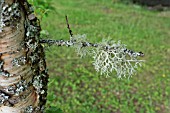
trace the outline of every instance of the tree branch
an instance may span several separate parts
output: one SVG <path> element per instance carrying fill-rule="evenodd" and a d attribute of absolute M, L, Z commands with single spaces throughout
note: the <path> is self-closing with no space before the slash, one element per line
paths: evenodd
<path fill-rule="evenodd" d="M 141 63 L 139 63 L 145 61 L 136 59 L 139 57 L 143 57 L 144 55 L 144 53 L 140 52 L 136 52 L 132 50 L 126 48 L 126 46 L 120 42 L 121 41 L 116 42 L 112 40 L 106 40 L 100 43 L 91 43 L 86 40 L 86 36 L 84 35 L 75 35 L 73 36 L 71 28 L 70 30 L 70 25 L 69 25 L 67 16 L 66 15 L 66 20 L 67 26 L 70 36 L 70 40 L 60 40 L 42 39 L 41 38 L 40 43 L 49 45 L 65 46 L 70 47 L 70 46 L 75 48 L 77 52 L 80 56 L 90 55 L 94 59 L 93 64 L 95 67 L 96 71 L 100 71 L 101 74 L 105 73 L 107 77 L 114 69 L 117 73 L 118 77 L 120 77 L 128 75 L 130 76 L 135 73 L 135 71 L 139 64 L 140 67 L 141 65 Z"/>
<path fill-rule="evenodd" d="M 70 37 L 73 37 L 72 30 L 70 29 L 70 25 L 69 24 L 67 15 L 65 16 L 66 20 L 67 27 L 69 31 Z"/>

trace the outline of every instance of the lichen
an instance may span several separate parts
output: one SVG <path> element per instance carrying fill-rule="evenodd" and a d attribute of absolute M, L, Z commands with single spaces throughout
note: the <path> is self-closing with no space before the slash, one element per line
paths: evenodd
<path fill-rule="evenodd" d="M 22 81 L 18 81 L 20 82 L 16 84 L 15 95 L 19 95 L 19 94 L 27 89 L 28 85 L 26 82 L 26 80 L 20 80 Z"/>
<path fill-rule="evenodd" d="M 2 103 L 3 104 L 7 99 L 8 101 L 9 96 L 4 93 L 0 91 L 0 107 Z"/>
<path fill-rule="evenodd" d="M 1 0 L 0 3 L 0 32 L 4 31 L 3 30 L 3 28 L 5 25 L 3 22 L 2 15 L 2 11 L 4 3 L 4 0 Z"/>
<path fill-rule="evenodd" d="M 42 90 L 43 86 L 42 79 L 41 80 L 41 75 L 37 75 L 39 76 L 35 76 L 33 80 L 33 85 L 36 89 L 36 91 L 39 95 L 40 92 L 40 94 L 44 94 L 44 90 Z"/>
<path fill-rule="evenodd" d="M 8 88 L 4 88 L 4 90 L 10 94 L 13 94 L 17 96 L 21 93 L 25 91 L 30 85 L 30 83 L 27 83 L 26 80 L 22 80 L 17 83 L 7 87 Z"/>
<path fill-rule="evenodd" d="M 19 3 L 13 3 L 12 5 L 5 4 L 5 5 L 0 7 L 2 7 L 1 17 L 0 24 L 0 32 L 4 31 L 3 30 L 4 25 L 5 26 L 16 27 L 17 29 L 18 25 L 19 20 L 20 22 L 21 16 L 20 10 Z"/>
<path fill-rule="evenodd" d="M 119 40 L 118 42 L 112 41 L 111 40 L 109 41 L 104 40 L 100 45 L 94 52 L 93 50 L 93 57 L 94 61 L 93 64 L 96 70 L 102 74 L 106 74 L 107 78 L 114 70 L 117 74 L 118 78 L 127 77 L 125 76 L 131 77 L 134 73 L 135 75 L 136 70 L 138 66 L 141 66 L 141 62 L 143 62 L 142 60 L 138 60 L 137 57 L 141 53 L 131 51 L 126 49 L 126 45 L 122 44 Z M 103 46 L 104 45 L 106 46 Z"/>
<path fill-rule="evenodd" d="M 12 76 L 11 75 L 8 71 L 4 70 L 3 65 L 4 67 L 4 62 L 1 58 L 2 54 L 0 52 L 0 76 L 8 77 Z"/>
<path fill-rule="evenodd" d="M 106 39 L 108 40 L 104 40 L 100 43 L 95 44 L 91 43 L 89 43 L 86 39 L 86 35 L 75 35 L 70 39 L 73 44 L 73 46 L 76 50 L 78 54 L 78 55 L 83 56 L 88 55 L 92 56 L 94 60 L 93 63 L 94 66 L 97 72 L 100 72 L 100 74 L 105 74 L 107 78 L 109 76 L 115 71 L 118 77 L 118 78 L 127 77 L 131 77 L 134 73 L 135 75 L 136 69 L 139 67 L 137 66 L 141 66 L 141 62 L 145 61 L 144 60 L 140 60 L 139 61 L 138 56 L 142 56 L 145 55 L 141 52 L 135 52 L 126 48 L 126 45 L 121 43 L 121 41 L 115 42 L 117 41 Z"/>
<path fill-rule="evenodd" d="M 24 56 L 22 57 L 21 57 L 13 59 L 13 60 L 12 62 L 13 66 L 18 66 L 18 67 L 22 65 L 26 64 L 26 57 Z"/>
<path fill-rule="evenodd" d="M 34 110 L 32 105 L 30 105 L 26 107 L 24 111 L 24 113 L 33 113 L 33 109 Z"/>

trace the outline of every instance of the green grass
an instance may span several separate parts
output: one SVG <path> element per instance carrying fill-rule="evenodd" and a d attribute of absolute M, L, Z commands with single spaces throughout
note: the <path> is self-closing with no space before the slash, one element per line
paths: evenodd
<path fill-rule="evenodd" d="M 53 5 L 56 9 L 56 12 L 50 13 L 48 17 L 43 19 L 41 23 L 42 24 L 42 28 L 48 30 L 49 33 L 52 39 L 70 39 L 65 20 L 65 15 L 69 17 L 69 22 L 74 34 L 86 34 L 90 42 L 99 42 L 104 38 L 110 37 L 116 41 L 120 40 L 127 45 L 127 48 L 137 51 L 141 51 L 145 53 L 145 57 L 141 59 L 146 60 L 143 67 L 139 68 L 137 74 L 130 79 L 124 78 L 119 80 L 114 74 L 107 78 L 102 75 L 102 76 L 93 69 L 91 58 L 79 58 L 73 49 L 65 47 L 50 47 L 46 52 L 47 62 L 50 78 L 48 88 L 48 94 L 47 109 L 51 113 L 56 111 L 64 113 L 170 113 L 170 20 L 170 11 L 162 12 L 153 12 L 136 5 L 127 5 L 113 2 L 113 0 L 89 0 L 53 0 Z"/>

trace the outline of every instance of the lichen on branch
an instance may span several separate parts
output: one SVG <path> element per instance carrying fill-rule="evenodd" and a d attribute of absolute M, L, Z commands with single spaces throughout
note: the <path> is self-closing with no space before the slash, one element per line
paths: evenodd
<path fill-rule="evenodd" d="M 145 61 L 143 60 L 138 60 L 138 57 L 144 56 L 145 55 L 141 52 L 135 52 L 126 48 L 126 45 L 121 43 L 120 41 L 116 42 L 112 40 L 104 40 L 100 43 L 94 43 L 96 44 L 91 43 L 86 40 L 86 35 L 75 35 L 69 38 L 71 39 L 67 41 L 61 40 L 43 40 L 45 39 L 40 40 L 40 43 L 46 43 L 50 45 L 64 46 L 76 48 L 75 49 L 78 55 L 82 57 L 88 55 L 92 57 L 93 59 L 93 64 L 95 68 L 95 70 L 101 74 L 105 74 L 106 76 L 107 77 L 111 75 L 114 70 L 117 74 L 118 78 L 125 77 L 127 76 L 130 77 L 135 73 L 138 66 L 141 66 L 141 62 Z"/>
<path fill-rule="evenodd" d="M 116 42 L 113 40 L 104 40 L 100 43 L 89 43 L 91 42 L 87 41 L 86 36 L 85 34 L 81 35 L 73 35 L 73 34 L 68 21 L 68 17 L 66 15 L 66 22 L 67 26 L 70 36 L 70 40 L 65 41 L 63 40 L 48 40 L 41 39 L 40 42 L 46 44 L 51 45 L 64 46 L 76 48 L 75 49 L 78 55 L 82 57 L 88 55 L 92 57 L 93 59 L 93 64 L 95 68 L 95 70 L 101 74 L 105 74 L 106 76 L 107 77 L 111 75 L 114 70 L 117 74 L 118 78 L 127 77 L 127 76 L 130 77 L 134 74 L 135 74 L 137 68 L 143 64 L 141 63 L 145 60 L 138 60 L 138 57 L 142 57 L 145 55 L 141 52 L 135 52 L 132 50 L 126 48 L 126 45 L 121 43 L 121 41 Z"/>

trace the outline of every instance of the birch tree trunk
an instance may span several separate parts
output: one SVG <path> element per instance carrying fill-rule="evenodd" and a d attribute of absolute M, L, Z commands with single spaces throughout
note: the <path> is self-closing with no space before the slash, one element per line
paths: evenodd
<path fill-rule="evenodd" d="M 0 0 L 0 113 L 41 113 L 44 111 L 44 107 L 46 102 L 47 88 L 48 76 L 46 68 L 45 57 L 43 49 L 39 42 L 40 30 L 40 25 L 38 20 L 35 16 L 32 8 L 26 0 Z"/>

